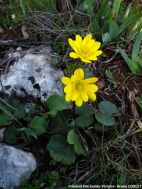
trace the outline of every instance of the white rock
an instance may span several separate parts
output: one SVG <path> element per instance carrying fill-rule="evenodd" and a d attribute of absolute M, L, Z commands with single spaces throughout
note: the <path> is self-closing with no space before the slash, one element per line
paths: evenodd
<path fill-rule="evenodd" d="M 30 95 L 36 98 L 38 98 L 37 97 L 41 99 L 41 101 L 46 101 L 49 96 L 53 94 L 57 94 L 62 95 L 63 93 L 63 87 L 60 81 L 61 77 L 63 74 L 63 72 L 52 67 L 51 63 L 50 65 L 52 59 L 52 55 L 51 51 L 49 47 L 45 47 L 40 50 L 41 51 L 30 50 L 25 53 L 23 57 L 20 56 L 22 55 L 18 55 L 18 51 L 14 53 L 13 54 L 14 58 L 18 58 L 19 60 L 12 65 L 11 65 L 9 70 L 8 73 L 1 75 L 1 78 L 2 86 L 0 90 L 4 89 L 4 92 L 10 95 L 14 92 L 18 95 L 23 96 Z"/>
<path fill-rule="evenodd" d="M 15 148 L 14 147 L 2 144 L 0 144 L 0 188 L 7 189 L 13 189 L 21 184 L 22 179 L 28 179 L 33 171 L 36 169 L 37 165 L 36 161 L 34 157 L 31 153 Z"/>

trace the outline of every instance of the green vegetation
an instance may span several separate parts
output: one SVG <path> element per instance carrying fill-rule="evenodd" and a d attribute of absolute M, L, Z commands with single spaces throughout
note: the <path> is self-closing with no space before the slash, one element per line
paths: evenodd
<path fill-rule="evenodd" d="M 132 55 L 131 60 L 125 52 L 124 50 L 119 47 L 118 48 L 122 56 L 127 64 L 129 68 L 133 74 L 142 74 L 142 52 L 139 50 L 140 48 L 141 43 L 142 39 L 142 32 L 141 32 L 137 35 L 136 40 L 134 44 L 132 52 Z"/>

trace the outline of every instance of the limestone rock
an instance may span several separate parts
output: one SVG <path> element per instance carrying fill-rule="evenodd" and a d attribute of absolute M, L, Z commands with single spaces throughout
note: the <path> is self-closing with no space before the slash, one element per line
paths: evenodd
<path fill-rule="evenodd" d="M 36 169 L 37 165 L 36 161 L 33 155 L 32 154 L 8 145 L 0 144 L 0 188 L 7 189 L 14 189 L 19 186 L 22 180 L 24 179 L 28 179 L 33 171 Z"/>
<path fill-rule="evenodd" d="M 62 74 L 63 76 L 63 71 L 57 70 L 51 65 L 52 56 L 51 49 L 48 47 L 40 47 L 40 49 L 36 50 L 32 49 L 25 52 L 21 55 L 21 50 L 9 55 L 10 59 L 13 55 L 15 62 L 10 67 L 7 73 L 1 75 L 1 79 L 2 85 L 0 88 L 0 90 L 4 90 L 4 92 L 10 95 L 13 93 L 15 93 L 20 96 L 25 96 L 29 95 L 42 100 L 40 101 L 46 101 L 49 96 L 53 94 L 57 94 L 62 95 L 63 93 L 63 87 L 60 81 Z"/>

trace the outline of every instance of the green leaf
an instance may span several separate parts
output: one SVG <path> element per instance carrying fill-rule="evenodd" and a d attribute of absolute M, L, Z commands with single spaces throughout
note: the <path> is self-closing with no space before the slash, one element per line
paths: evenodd
<path fill-rule="evenodd" d="M 27 136 L 30 141 L 30 138 L 31 136 L 36 139 L 37 139 L 37 135 L 35 133 L 31 128 L 23 127 L 18 129 L 17 130 L 17 131 L 22 132 L 24 132 Z"/>
<path fill-rule="evenodd" d="M 50 111 L 49 113 L 53 115 L 55 115 L 58 111 L 62 111 L 62 110 L 66 109 L 66 102 L 64 97 L 62 96 L 57 95 L 53 95 L 49 97 L 47 101 L 47 105 Z"/>
<path fill-rule="evenodd" d="M 104 33 L 102 37 L 102 41 L 105 43 L 109 43 L 107 42 L 111 41 L 111 38 L 109 33 L 107 32 L 105 33 Z"/>
<path fill-rule="evenodd" d="M 28 1 L 30 0 L 18 0 L 20 8 L 21 8 L 22 12 L 22 14 L 25 16 L 30 10 L 31 12 L 32 7 L 31 6 L 31 2 Z"/>
<path fill-rule="evenodd" d="M 31 123 L 31 126 L 30 126 L 36 135 L 39 136 L 45 133 L 46 132 L 47 124 L 44 118 L 36 116 L 37 117 L 34 117 Z"/>
<path fill-rule="evenodd" d="M 16 138 L 17 131 L 15 126 L 10 126 L 9 128 L 8 126 L 4 132 L 4 138 L 5 142 L 11 144 L 15 144 L 17 140 L 17 136 Z"/>
<path fill-rule="evenodd" d="M 37 0 L 32 0 L 33 4 L 37 10 L 43 11 L 45 8 L 45 7 L 42 3 L 41 1 Z"/>
<path fill-rule="evenodd" d="M 91 27 L 93 32 L 96 33 L 101 33 L 102 31 L 98 21 L 94 16 L 92 16 Z"/>
<path fill-rule="evenodd" d="M 118 109 L 116 105 L 109 101 L 104 101 L 100 102 L 98 106 L 99 108 L 100 113 L 101 113 L 109 117 L 110 116 L 114 115 L 119 116 L 120 114 Z"/>
<path fill-rule="evenodd" d="M 121 34 L 126 28 L 132 24 L 133 24 L 139 19 L 141 15 L 138 13 L 137 14 L 133 14 L 133 15 L 128 17 L 128 20 L 127 18 L 119 28 L 117 35 L 117 36 Z"/>
<path fill-rule="evenodd" d="M 95 118 L 96 116 L 97 121 L 105 126 L 111 126 L 115 125 L 115 120 L 114 116 L 120 116 L 120 113 L 116 105 L 109 101 L 103 101 L 99 103 L 98 108 L 99 106 L 99 112 L 98 110 L 95 114 Z"/>
<path fill-rule="evenodd" d="M 63 134 L 63 135 L 68 133 L 70 129 L 74 128 L 75 127 L 75 123 L 73 117 L 71 116 L 73 116 L 71 111 L 69 110 L 65 110 L 61 112 L 59 112 L 54 116 L 51 117 L 49 121 L 49 126 L 52 132 L 52 133 L 57 134 Z"/>
<path fill-rule="evenodd" d="M 99 9 L 99 10 L 96 15 L 99 19 L 103 16 L 104 16 L 104 15 L 108 9 L 108 6 L 109 0 L 104 0 L 100 8 Z"/>
<path fill-rule="evenodd" d="M 46 8 L 49 12 L 53 12 L 52 13 L 57 11 L 56 6 L 56 1 L 54 0 L 45 0 L 45 4 Z"/>
<path fill-rule="evenodd" d="M 135 99 L 135 100 L 138 105 L 141 109 L 142 111 L 142 98 L 139 96 L 133 98 Z"/>
<path fill-rule="evenodd" d="M 75 113 L 82 116 L 87 117 L 91 116 L 89 115 L 94 115 L 95 112 L 94 111 L 93 107 L 86 103 L 87 104 L 84 104 L 80 107 L 76 107 L 75 109 Z"/>
<path fill-rule="evenodd" d="M 24 117 L 25 113 L 25 108 L 24 104 L 23 104 L 18 100 L 13 100 L 11 105 L 13 105 L 11 106 L 17 110 L 15 112 L 14 110 L 13 116 L 17 118 L 18 119 L 20 119 Z"/>
<path fill-rule="evenodd" d="M 105 126 L 111 126 L 115 125 L 115 118 L 114 117 L 110 117 L 106 115 L 99 112 L 96 112 L 95 116 L 98 122 L 99 122 Z"/>
<path fill-rule="evenodd" d="M 131 67 L 132 62 L 131 59 L 128 58 L 128 56 L 124 50 L 118 46 L 118 49 L 121 55 L 127 64 L 129 68 L 132 72 L 133 74 L 134 70 L 132 70 L 132 65 Z"/>
<path fill-rule="evenodd" d="M 115 79 L 111 71 L 110 70 L 106 70 L 106 75 L 108 79 L 107 80 L 115 85 L 116 83 Z"/>
<path fill-rule="evenodd" d="M 0 110 L 1 110 L 11 118 L 11 120 L 15 120 L 19 125 L 21 125 L 19 121 L 14 117 L 10 111 L 6 111 L 8 110 L 1 104 L 0 105 Z"/>
<path fill-rule="evenodd" d="M 104 133 L 105 132 L 109 131 L 109 128 L 97 122 L 97 123 L 94 124 L 94 127 L 96 131 Z"/>
<path fill-rule="evenodd" d="M 132 3 L 130 3 L 126 8 L 126 9 L 123 15 L 123 20 L 125 20 L 129 17 L 132 7 Z"/>
<path fill-rule="evenodd" d="M 88 78 L 95 76 L 94 75 L 92 71 L 89 70 L 91 69 L 85 68 L 84 67 L 85 79 Z"/>
<path fill-rule="evenodd" d="M 142 73 L 142 58 L 138 56 L 133 59 L 135 60 L 133 60 L 136 66 L 135 71 L 136 69 L 138 74 L 141 73 Z"/>
<path fill-rule="evenodd" d="M 121 0 L 114 0 L 113 4 L 112 13 L 113 16 L 117 17 L 120 7 L 121 4 Z"/>
<path fill-rule="evenodd" d="M 7 114 L 3 112 L 1 113 L 0 114 L 0 126 L 10 125 L 12 122 L 12 118 Z"/>
<path fill-rule="evenodd" d="M 85 151 L 81 144 L 79 137 L 74 130 L 75 129 L 73 129 L 69 131 L 67 138 L 67 140 L 69 144 L 73 144 L 74 146 L 75 152 L 79 155 L 84 155 L 85 153 Z"/>
<path fill-rule="evenodd" d="M 33 118 L 33 114 L 35 114 L 37 112 L 35 104 L 26 104 L 25 107 L 25 111 L 26 113 L 24 117 L 22 118 L 26 121 L 31 122 L 32 118 Z"/>
<path fill-rule="evenodd" d="M 133 47 L 132 56 L 132 60 L 134 60 L 138 57 L 140 49 L 140 47 L 142 39 L 142 32 L 140 32 L 137 36 L 136 40 Z"/>
<path fill-rule="evenodd" d="M 91 116 L 86 117 L 82 116 L 78 116 L 75 120 L 76 125 L 79 127 L 85 128 L 86 127 L 90 126 L 94 121 L 93 117 Z"/>
<path fill-rule="evenodd" d="M 137 59 L 138 57 L 134 60 L 129 59 L 127 54 L 126 54 L 124 50 L 119 47 L 118 48 L 120 53 L 123 58 L 127 64 L 129 68 L 133 74 L 137 74 L 141 72 L 140 71 L 139 63 L 137 63 Z"/>
<path fill-rule="evenodd" d="M 58 188 L 60 188 L 58 187 L 62 185 L 62 181 L 60 177 L 60 174 L 56 171 L 50 171 L 48 174 L 47 180 L 47 184 L 49 188 L 56 188 L 54 187 Z"/>
<path fill-rule="evenodd" d="M 66 138 L 64 136 L 60 135 L 53 135 L 50 139 L 50 140 L 47 145 L 47 149 L 50 153 L 50 155 L 55 161 L 60 162 L 63 164 L 68 165 L 70 165 L 74 163 L 76 158 L 74 149 L 72 145 L 68 144 Z"/>
<path fill-rule="evenodd" d="M 84 1 L 83 10 L 87 12 L 87 14 L 93 15 L 93 8 L 94 0 L 86 0 Z"/>
<path fill-rule="evenodd" d="M 118 27 L 115 21 L 111 20 L 109 22 L 109 35 L 111 40 L 117 37 L 118 35 L 117 36 L 118 31 Z"/>

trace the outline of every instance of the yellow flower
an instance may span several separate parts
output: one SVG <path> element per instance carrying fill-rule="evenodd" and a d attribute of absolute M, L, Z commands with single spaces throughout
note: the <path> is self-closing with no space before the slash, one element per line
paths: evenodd
<path fill-rule="evenodd" d="M 70 57 L 75 59 L 80 58 L 82 62 L 89 63 L 91 63 L 91 61 L 96 61 L 98 56 L 102 54 L 102 51 L 100 50 L 99 49 L 101 45 L 101 43 L 92 39 L 92 34 L 88 34 L 83 40 L 82 37 L 80 35 L 76 35 L 75 41 L 70 38 L 69 37 L 68 41 L 71 47 L 75 52 L 70 52 L 69 57 L 70 55 Z"/>
<path fill-rule="evenodd" d="M 85 79 L 84 78 L 84 73 L 83 69 L 79 68 L 74 71 L 74 75 L 71 76 L 71 78 L 65 77 L 63 76 L 61 79 L 62 83 L 66 85 L 64 89 L 64 91 L 66 94 L 65 98 L 67 102 L 68 101 L 75 101 L 76 106 L 80 106 L 84 103 L 82 102 L 86 102 L 90 99 L 91 101 L 95 101 L 96 100 L 96 96 L 95 92 L 99 91 L 98 90 L 98 86 L 93 83 L 99 80 L 98 79 L 97 77 L 93 77 Z"/>

